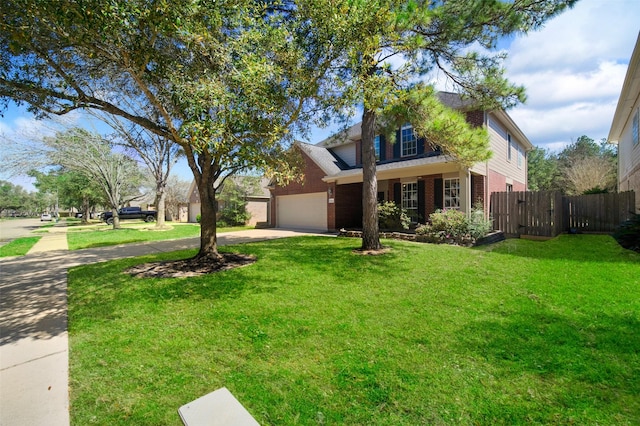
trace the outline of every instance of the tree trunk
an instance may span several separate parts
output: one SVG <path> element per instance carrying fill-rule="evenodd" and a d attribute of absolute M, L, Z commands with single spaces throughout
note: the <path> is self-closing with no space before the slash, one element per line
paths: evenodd
<path fill-rule="evenodd" d="M 113 229 L 121 229 L 119 216 L 116 208 L 115 210 L 114 208 L 112 217 L 113 219 Z"/>
<path fill-rule="evenodd" d="M 90 206 L 88 198 L 85 194 L 83 197 L 82 204 L 82 212 L 81 223 L 86 225 L 89 221 L 89 212 Z"/>
<path fill-rule="evenodd" d="M 378 212 L 377 209 L 377 188 L 376 165 L 374 142 L 376 128 L 376 112 L 365 107 L 363 114 L 361 137 L 362 147 L 363 181 L 363 195 L 362 193 L 363 214 L 362 250 L 378 250 L 382 249 L 379 237 Z"/>
<path fill-rule="evenodd" d="M 158 190 L 156 198 L 156 208 L 157 212 L 156 227 L 157 228 L 161 229 L 165 227 L 165 206 L 166 192 L 163 190 Z"/>
<path fill-rule="evenodd" d="M 201 206 L 201 217 L 200 224 L 201 228 L 200 249 L 197 257 L 206 257 L 219 262 L 221 258 L 217 248 L 217 220 L 216 216 L 217 212 L 216 204 L 215 191 L 213 186 L 213 182 L 209 182 L 208 179 L 203 178 L 200 182 L 197 182 L 200 196 Z"/>

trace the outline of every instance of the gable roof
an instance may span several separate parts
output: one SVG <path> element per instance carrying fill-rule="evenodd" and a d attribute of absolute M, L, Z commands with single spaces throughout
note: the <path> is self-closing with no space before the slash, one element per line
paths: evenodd
<path fill-rule="evenodd" d="M 634 105 L 640 95 L 640 31 L 629 63 L 627 73 L 623 85 L 608 137 L 609 142 L 614 143 L 618 142 L 625 127 L 627 121 L 631 115 Z"/>
<path fill-rule="evenodd" d="M 339 173 L 340 171 L 348 169 L 349 167 L 345 162 L 335 155 L 328 149 L 322 146 L 314 145 L 301 142 L 296 142 L 296 145 L 323 170 L 325 174 L 330 176 Z"/>

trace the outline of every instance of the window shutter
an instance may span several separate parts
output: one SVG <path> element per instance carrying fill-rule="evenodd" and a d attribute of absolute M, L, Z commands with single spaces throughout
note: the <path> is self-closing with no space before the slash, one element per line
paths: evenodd
<path fill-rule="evenodd" d="M 402 204 L 402 190 L 401 183 L 397 182 L 393 185 L 394 191 L 394 201 L 396 205 L 401 206 Z"/>
<path fill-rule="evenodd" d="M 417 180 L 418 195 L 418 213 L 420 216 L 419 220 L 426 222 L 426 218 L 425 195 L 425 180 Z"/>
<path fill-rule="evenodd" d="M 417 154 L 420 155 L 424 154 L 425 148 L 425 139 L 423 138 L 418 138 L 417 141 Z"/>
<path fill-rule="evenodd" d="M 396 132 L 396 138 L 395 142 L 393 146 L 393 158 L 396 159 L 400 158 L 401 154 L 401 133 L 399 128 Z"/>
<path fill-rule="evenodd" d="M 386 158 L 386 141 L 384 135 L 380 135 L 380 160 L 378 161 L 384 161 Z"/>
<path fill-rule="evenodd" d="M 443 209 L 443 179 L 441 178 L 436 178 L 438 179 L 434 179 L 434 208 L 437 209 Z"/>

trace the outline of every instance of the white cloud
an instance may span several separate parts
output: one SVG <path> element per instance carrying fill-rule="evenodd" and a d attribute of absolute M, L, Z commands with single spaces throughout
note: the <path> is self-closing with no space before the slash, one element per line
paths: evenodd
<path fill-rule="evenodd" d="M 506 64 L 507 74 L 512 82 L 523 85 L 527 88 L 528 102 L 508 112 L 534 144 L 557 151 L 583 134 L 597 140 L 607 136 L 627 69 L 628 62 L 640 29 L 640 0 L 612 0 L 605 2 L 598 0 L 583 0 L 567 11 L 550 21 L 542 30 L 514 39 L 509 48 L 509 58 Z"/>
<path fill-rule="evenodd" d="M 552 105 L 564 105 L 568 103 L 581 102 L 598 99 L 606 101 L 618 98 L 627 69 L 627 65 L 610 62 L 602 62 L 595 68 L 589 69 L 584 72 L 568 72 L 564 70 L 555 70 L 551 69 L 533 74 L 523 74 L 511 76 L 511 80 L 526 87 L 530 98 L 526 105 L 530 107 L 540 107 Z"/>
<path fill-rule="evenodd" d="M 577 2 L 575 8 L 569 9 L 551 20 L 540 30 L 515 39 L 510 46 L 510 57 L 507 69 L 517 73 L 553 69 L 565 69 L 578 71 L 595 66 L 602 60 L 627 61 L 631 53 L 639 29 L 640 3 L 636 0 L 585 0 Z"/>
<path fill-rule="evenodd" d="M 607 103 L 591 102 L 578 102 L 556 107 L 536 108 L 521 107 L 509 112 L 511 116 L 521 129 L 534 145 L 552 149 L 561 148 L 575 140 L 580 136 L 585 135 L 595 140 L 599 140 L 607 136 L 612 117 L 611 111 L 615 108 L 617 101 L 611 101 Z"/>

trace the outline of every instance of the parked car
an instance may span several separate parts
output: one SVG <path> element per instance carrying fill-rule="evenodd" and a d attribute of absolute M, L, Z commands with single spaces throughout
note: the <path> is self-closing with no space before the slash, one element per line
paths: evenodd
<path fill-rule="evenodd" d="M 120 220 L 136 219 L 141 219 L 147 222 L 151 222 L 156 220 L 157 215 L 157 211 L 143 210 L 139 207 L 125 207 L 118 210 L 118 215 Z M 102 214 L 102 218 L 107 224 L 112 225 L 113 223 L 113 214 L 110 210 Z"/>
<path fill-rule="evenodd" d="M 52 217 L 51 214 L 45 213 L 43 213 L 40 218 L 41 221 L 52 221 Z"/>

